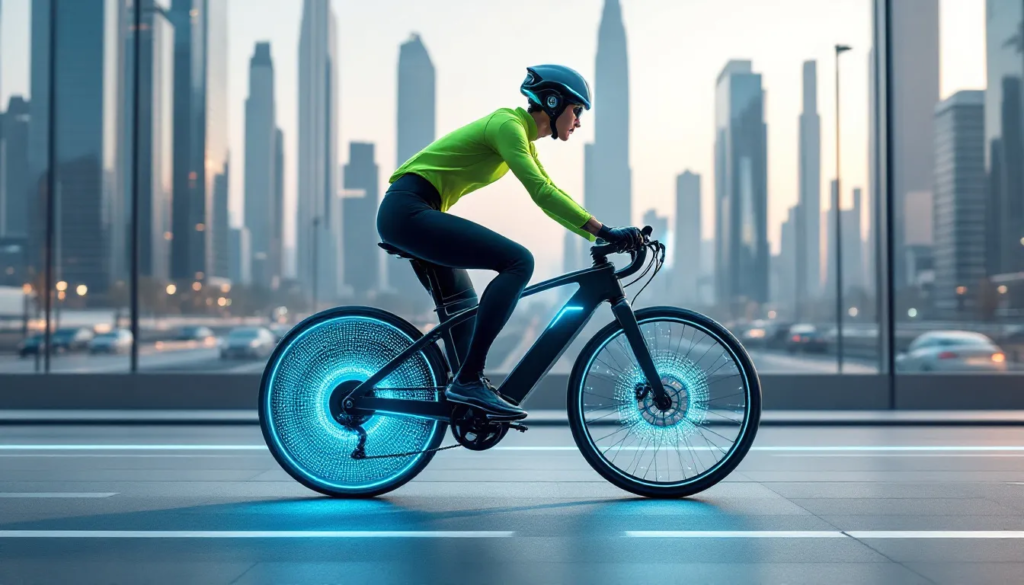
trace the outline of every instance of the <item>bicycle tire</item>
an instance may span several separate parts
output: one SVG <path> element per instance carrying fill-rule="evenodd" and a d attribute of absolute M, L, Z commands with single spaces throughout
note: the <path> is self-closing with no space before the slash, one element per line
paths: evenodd
<path fill-rule="evenodd" d="M 422 336 L 421 332 L 408 322 L 388 312 L 370 307 L 349 306 L 330 309 L 309 317 L 290 331 L 275 348 L 262 377 L 259 396 L 259 419 L 264 438 L 274 458 L 289 475 L 307 488 L 332 497 L 373 497 L 394 490 L 414 478 L 432 459 L 434 452 L 429 451 L 403 457 L 354 459 L 350 456 L 359 438 L 355 433 L 332 418 L 327 405 L 330 393 L 339 381 L 364 380 Z M 446 422 L 377 413 L 359 425 L 367 432 L 366 451 L 369 455 L 431 450 L 438 447 L 444 439 L 448 426 Z M 415 354 L 379 385 L 378 395 L 385 395 L 390 380 L 393 387 L 445 386 L 449 373 L 448 365 L 436 344 L 428 344 L 419 354 Z M 439 400 L 437 393 L 422 392 L 416 399 Z"/>
<path fill-rule="evenodd" d="M 712 337 L 728 351 L 744 379 L 746 390 L 745 416 L 739 436 L 726 456 L 705 473 L 690 481 L 661 484 L 632 477 L 609 462 L 591 437 L 584 414 L 584 381 L 591 363 L 599 351 L 623 330 L 616 321 L 606 325 L 584 347 L 575 363 L 569 380 L 567 402 L 569 424 L 576 444 L 591 467 L 611 483 L 622 489 L 641 496 L 655 498 L 677 498 L 691 496 L 712 487 L 731 473 L 747 454 L 755 438 L 760 419 L 761 407 L 760 383 L 754 366 L 743 346 L 726 328 L 708 317 L 689 310 L 672 307 L 650 307 L 635 312 L 639 325 L 662 320 L 675 321 L 695 328 Z"/>

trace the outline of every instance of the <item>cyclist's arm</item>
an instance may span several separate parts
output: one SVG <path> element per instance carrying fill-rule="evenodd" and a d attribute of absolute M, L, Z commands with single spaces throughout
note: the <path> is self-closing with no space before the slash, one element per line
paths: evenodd
<path fill-rule="evenodd" d="M 582 227 L 591 220 L 591 215 L 570 197 L 554 185 L 539 164 L 523 128 L 516 120 L 506 120 L 488 133 L 488 138 L 496 151 L 527 190 L 534 202 L 550 217 L 568 229 L 592 242 L 596 238 Z"/>

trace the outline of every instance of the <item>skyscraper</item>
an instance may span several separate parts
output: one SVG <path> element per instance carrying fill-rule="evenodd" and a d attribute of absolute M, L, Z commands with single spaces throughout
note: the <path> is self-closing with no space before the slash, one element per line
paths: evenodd
<path fill-rule="evenodd" d="M 806 280 L 799 278 L 797 272 L 797 267 L 803 253 L 798 244 L 798 232 L 797 228 L 801 221 L 802 208 L 799 204 L 789 208 L 787 218 L 781 227 L 780 252 L 778 258 L 777 266 L 773 268 L 778 281 L 777 293 L 772 299 L 778 306 L 795 309 L 798 314 L 801 302 L 797 291 L 806 284 Z"/>
<path fill-rule="evenodd" d="M 850 289 L 866 289 L 864 254 L 864 243 L 862 237 L 862 229 L 863 192 L 861 188 L 853 188 L 853 207 L 843 212 L 843 219 L 844 265 L 844 280 Z"/>
<path fill-rule="evenodd" d="M 1020 0 L 990 0 L 986 3 L 987 63 L 988 86 L 985 95 L 985 160 L 990 206 L 986 231 L 989 237 L 986 247 L 989 275 L 1024 272 L 1024 163 L 1024 95 L 1024 55 L 1024 3 Z"/>
<path fill-rule="evenodd" d="M 218 175 L 226 175 L 227 155 L 227 3 L 222 0 L 173 0 L 169 14 L 175 29 L 174 92 L 173 182 L 171 278 L 185 280 L 201 280 L 217 269 L 214 265 L 214 183 Z M 227 233 L 217 239 L 227 242 Z"/>
<path fill-rule="evenodd" d="M 243 263 L 250 262 L 253 284 L 269 289 L 276 275 L 273 265 L 274 224 L 281 221 L 281 217 L 276 214 L 277 168 L 276 160 L 278 152 L 275 102 L 274 93 L 274 72 L 269 42 L 257 43 L 250 62 L 249 95 L 245 107 L 245 177 L 244 224 L 250 233 L 251 258 L 242 258 Z"/>
<path fill-rule="evenodd" d="M 397 153 L 396 166 L 402 164 L 435 139 L 436 109 L 435 70 L 429 54 L 419 35 L 414 33 L 400 48 L 398 67 L 398 84 Z"/>
<path fill-rule="evenodd" d="M 820 292 L 820 218 L 821 214 L 820 187 L 821 178 L 820 173 L 820 117 L 817 110 L 817 78 L 815 61 L 808 61 L 803 64 L 803 109 L 799 119 L 799 194 L 797 215 L 792 226 L 794 239 L 794 266 L 797 285 L 791 289 L 798 311 L 804 302 L 816 298 Z"/>
<path fill-rule="evenodd" d="M 939 0 L 901 0 L 891 4 L 891 30 L 899 32 L 890 38 L 890 55 L 892 87 L 889 113 L 892 151 L 892 179 L 893 217 L 894 277 L 896 290 L 910 285 L 913 276 L 907 268 L 904 248 L 914 242 L 907 241 L 908 234 L 922 233 L 925 228 L 914 224 L 920 221 L 930 221 L 930 214 L 911 216 L 905 215 L 907 196 L 923 199 L 931 196 L 935 153 L 932 146 L 934 108 L 939 99 Z M 874 131 L 873 135 L 876 140 L 885 135 Z M 878 152 L 876 144 L 873 151 Z"/>
<path fill-rule="evenodd" d="M 629 161 L 629 73 L 626 37 L 619 0 L 605 0 L 599 31 L 593 92 L 595 141 L 585 146 L 584 205 L 598 220 L 614 225 L 632 225 L 631 172 Z"/>
<path fill-rule="evenodd" d="M 398 64 L 397 156 L 395 165 L 401 165 L 436 138 L 436 91 L 435 70 L 428 52 L 419 35 L 412 34 L 409 40 L 401 45 Z M 389 255 L 385 260 L 388 289 L 405 293 L 406 300 L 413 303 L 416 311 L 425 310 L 430 306 L 430 298 L 418 291 L 422 287 L 407 261 Z"/>
<path fill-rule="evenodd" d="M 222 172 L 214 175 L 212 187 L 213 197 L 213 206 L 210 223 L 213 229 L 208 231 L 209 235 L 210 265 L 209 274 L 225 279 L 230 279 L 230 229 L 229 206 L 230 164 L 225 164 Z"/>
<path fill-rule="evenodd" d="M 285 275 L 284 244 L 283 240 L 285 219 L 284 204 L 284 146 L 283 133 L 279 127 L 275 131 L 275 157 L 274 161 L 275 175 L 274 199 L 271 224 L 272 232 L 270 255 L 270 269 L 272 274 L 271 287 L 274 291 L 278 288 Z"/>
<path fill-rule="evenodd" d="M 716 247 L 715 259 L 716 273 L 716 295 L 720 301 L 731 304 L 735 312 L 750 302 L 763 303 L 768 300 L 768 274 L 769 252 L 767 237 L 767 126 L 764 120 L 764 95 L 760 74 L 753 73 L 751 61 L 729 61 L 718 77 L 716 92 L 715 185 Z"/>
<path fill-rule="evenodd" d="M 335 298 L 339 287 L 340 263 L 340 217 L 337 170 L 338 110 L 338 73 L 336 19 L 329 0 L 304 0 L 298 59 L 298 107 L 299 111 L 297 172 L 298 178 L 297 249 L 298 280 L 319 301 Z"/>
<path fill-rule="evenodd" d="M 115 0 L 82 0 L 60 3 L 55 16 L 61 35 L 54 54 L 56 137 L 54 168 L 61 188 L 53 196 L 56 222 L 55 275 L 73 290 L 80 285 L 86 285 L 91 299 L 103 298 L 111 284 L 115 256 L 120 257 L 124 232 L 120 171 L 122 153 L 119 126 L 124 105 L 120 84 L 125 79 L 122 46 L 124 16 L 123 5 Z M 30 148 L 31 181 L 34 186 L 45 186 L 49 132 L 50 0 L 33 0 L 31 13 L 32 45 L 30 72 L 31 81 Z"/>
<path fill-rule="evenodd" d="M 20 96 L 11 96 L 6 111 L 0 118 L 0 132 L 3 142 L 0 161 L 0 179 L 0 238 L 11 237 L 27 237 L 30 230 L 29 200 L 30 192 L 28 154 L 31 104 Z"/>
<path fill-rule="evenodd" d="M 134 124 L 135 83 L 124 83 L 125 108 L 121 112 L 122 144 L 125 160 L 123 171 L 124 214 L 119 219 L 125 237 L 115 246 L 121 253 L 117 259 L 115 273 L 127 276 L 130 263 L 130 239 L 133 175 L 138 172 L 139 238 L 139 275 L 167 281 L 170 276 L 170 256 L 172 232 L 173 158 L 174 123 L 172 110 L 174 85 L 174 29 L 162 0 L 141 0 L 139 51 L 138 129 Z M 129 26 L 124 42 L 126 71 L 134 71 L 135 45 L 133 27 Z M 133 134 L 138 131 L 138 158 L 133 157 Z M 129 9 L 127 19 L 135 18 Z"/>
<path fill-rule="evenodd" d="M 940 103 L 935 109 L 935 156 L 934 255 L 935 285 L 934 290 L 935 308 L 943 317 L 954 318 L 964 309 L 973 308 L 977 295 L 957 295 L 957 289 L 962 286 L 973 292 L 986 275 L 985 257 L 987 205 L 985 183 L 985 91 L 960 91 Z"/>
<path fill-rule="evenodd" d="M 342 232 L 343 240 L 342 251 L 344 255 L 344 283 L 351 288 L 357 299 L 365 299 L 368 292 L 379 289 L 380 250 L 376 245 L 379 240 L 376 230 L 376 213 L 379 203 L 379 169 L 376 163 L 373 144 L 353 142 L 350 146 L 349 161 L 344 168 L 344 188 L 351 192 L 342 200 L 344 208 L 342 214 L 344 225 Z"/>
<path fill-rule="evenodd" d="M 702 229 L 701 176 L 688 170 L 677 176 L 676 185 L 675 234 L 673 256 L 673 284 L 678 302 L 693 304 L 700 301 L 698 279 L 702 276 L 701 253 Z"/>
<path fill-rule="evenodd" d="M 861 188 L 854 188 L 853 193 L 853 208 L 841 209 L 841 241 L 843 294 L 847 296 L 852 290 L 863 289 L 865 285 L 864 262 L 864 245 L 861 234 L 862 192 Z M 830 295 L 836 294 L 836 254 L 835 209 L 830 207 L 826 215 L 827 251 L 826 293 Z M 836 186 L 834 179 L 831 183 L 831 197 L 830 201 L 834 201 Z"/>
<path fill-rule="evenodd" d="M 252 264 L 248 261 L 251 257 L 249 230 L 243 225 L 241 228 L 230 228 L 230 257 L 231 265 L 229 275 L 230 280 L 234 283 L 239 284 L 248 285 L 252 283 L 250 268 Z"/>

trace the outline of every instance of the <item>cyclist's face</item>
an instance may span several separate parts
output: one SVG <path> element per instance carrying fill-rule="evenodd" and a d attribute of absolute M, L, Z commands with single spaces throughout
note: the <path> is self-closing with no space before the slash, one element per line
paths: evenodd
<path fill-rule="evenodd" d="M 576 104 L 570 104 L 558 118 L 556 122 L 556 127 L 558 131 L 558 135 L 561 140 L 567 141 L 577 127 L 578 128 L 581 126 L 577 112 L 582 112 L 583 107 Z"/>

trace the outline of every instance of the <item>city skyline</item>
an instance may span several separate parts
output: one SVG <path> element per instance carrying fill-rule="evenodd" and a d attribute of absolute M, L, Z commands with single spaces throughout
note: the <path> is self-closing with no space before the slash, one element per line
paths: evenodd
<path fill-rule="evenodd" d="M 776 131 L 770 129 L 769 140 L 772 156 L 772 167 L 769 178 L 769 234 L 768 238 L 772 245 L 773 249 L 777 248 L 777 231 L 781 224 L 779 220 L 784 219 L 784 214 L 778 214 L 773 210 L 781 205 L 784 209 L 795 200 L 796 194 L 795 189 L 779 189 L 775 186 L 777 182 L 785 180 L 792 185 L 796 182 L 797 172 L 790 173 L 778 162 L 790 158 L 795 162 L 798 149 L 777 145 L 773 135 Z M 727 35 L 720 40 L 706 47 L 717 54 L 727 54 L 722 52 L 723 48 L 728 49 L 728 54 L 737 55 L 744 52 L 752 55 L 759 69 L 765 72 L 766 91 L 773 97 L 766 102 L 768 111 L 766 117 L 771 129 L 780 126 L 786 121 L 779 116 L 772 113 L 773 104 L 783 102 L 780 98 L 780 90 L 787 87 L 786 81 L 774 71 L 769 73 L 767 69 L 776 67 L 772 63 L 779 59 L 770 55 L 774 52 L 767 47 L 763 47 L 753 51 L 743 49 L 744 46 L 749 46 L 749 42 L 739 43 L 729 43 L 731 36 Z M 544 148 L 541 144 L 542 157 L 558 183 L 569 191 L 572 195 L 578 199 L 582 198 L 582 190 L 572 188 L 572 183 L 582 183 L 582 166 L 577 162 L 572 165 L 571 160 L 575 158 L 578 162 L 580 157 L 581 143 L 587 141 L 587 130 L 591 127 L 585 124 L 584 128 L 574 138 L 575 145 L 568 148 L 550 147 Z M 486 203 L 482 202 L 478 204 L 474 201 L 467 200 L 465 204 L 465 213 L 460 209 L 455 211 L 493 226 L 493 222 L 489 223 L 488 218 L 493 217 L 497 210 L 481 209 L 485 207 L 494 207 L 494 201 L 501 199 L 502 216 L 508 216 L 507 204 L 512 205 L 516 213 L 522 212 L 523 216 L 530 217 L 529 201 L 525 201 L 526 205 L 521 210 L 519 206 L 523 203 L 521 193 L 517 193 L 516 185 L 498 184 L 493 189 L 493 197 L 488 194 Z M 664 210 L 670 215 L 675 215 L 670 202 L 675 194 L 670 182 L 667 188 L 657 190 L 643 189 L 642 184 L 647 184 L 654 179 L 654 173 L 637 173 L 638 165 L 646 165 L 649 169 L 653 163 L 652 159 L 657 157 L 638 156 L 637 152 L 633 152 L 631 157 L 634 170 L 634 191 L 638 192 L 638 197 L 648 198 L 643 202 L 638 199 L 633 206 L 633 217 L 639 219 L 637 215 L 641 209 L 650 206 L 651 198 L 655 196 L 660 199 L 666 199 L 665 203 L 655 202 L 653 206 L 660 210 Z M 656 33 L 664 29 L 664 25 L 652 27 L 650 31 L 645 29 L 644 39 L 636 36 L 628 36 L 630 28 L 637 22 L 643 23 L 650 22 L 650 15 L 639 9 L 637 5 L 627 0 L 621 3 L 626 32 L 630 42 L 630 67 L 634 68 L 647 66 L 643 57 L 637 57 L 638 54 L 643 55 L 645 43 L 649 47 L 652 37 L 658 37 Z M 249 26 L 254 23 L 250 19 L 255 18 L 262 11 L 257 10 L 242 10 L 232 13 L 231 29 L 229 35 L 230 39 L 232 56 L 230 60 L 232 64 L 229 70 L 232 79 L 238 77 L 241 67 L 237 66 L 237 48 L 241 41 L 234 38 L 246 36 L 266 37 L 257 27 Z M 579 24 L 577 28 L 580 30 L 579 39 L 592 39 L 583 45 L 591 44 L 590 60 L 594 59 L 593 44 L 596 40 L 597 20 L 600 15 L 601 3 L 597 2 L 581 3 L 572 3 L 572 8 L 577 10 Z M 354 116 L 352 110 L 358 110 L 367 103 L 368 98 L 358 97 L 353 101 L 354 105 L 350 108 L 346 107 L 341 107 L 342 127 L 346 128 L 344 122 L 351 119 L 354 121 L 351 134 L 355 134 L 362 127 L 369 125 L 385 128 L 391 124 L 386 120 L 377 120 L 375 116 L 363 117 L 368 119 L 360 121 L 358 116 Z M 855 171 L 845 170 L 849 167 L 857 167 L 856 158 L 866 158 L 857 154 L 860 149 L 846 145 L 848 133 L 846 129 L 847 124 L 844 122 L 844 184 L 852 186 L 866 185 L 866 180 L 858 180 Z M 674 155 L 675 162 L 670 165 L 660 165 L 657 174 L 669 177 L 674 182 L 674 176 L 683 168 L 689 167 L 708 175 L 706 165 L 699 164 L 699 157 L 690 158 Z M 438 110 L 440 126 L 447 115 L 450 120 L 452 111 L 462 112 L 458 118 L 460 122 L 466 122 L 465 108 L 459 108 L 450 100 L 443 99 L 443 94 L 446 86 L 451 88 L 453 84 L 446 84 L 439 81 L 439 87 L 442 93 Z M 344 78 L 358 77 L 361 65 L 357 63 L 352 63 L 352 52 L 340 50 L 341 70 L 340 75 Z M 508 102 L 519 98 L 503 99 L 495 97 L 494 84 L 487 83 L 478 88 L 459 88 L 462 92 L 481 93 L 490 96 L 487 102 L 495 106 L 504 105 Z M 536 238 L 549 234 L 558 234 L 557 225 L 550 229 L 534 230 L 540 233 L 533 236 L 523 234 L 522 240 L 533 249 L 538 250 L 541 261 L 546 254 L 542 243 Z M 380 152 L 379 159 L 382 172 L 386 174 L 389 166 L 385 161 L 389 156 L 386 133 L 382 131 L 382 135 L 379 141 L 377 135 L 363 134 L 377 144 Z M 852 22 L 860 20 L 864 23 L 869 22 L 870 16 L 866 8 L 852 5 L 858 3 L 839 3 L 836 8 L 836 12 L 850 11 L 852 6 L 854 10 Z M 366 7 L 357 7 L 335 2 L 335 6 L 340 8 L 342 12 L 355 16 L 362 15 L 368 15 L 373 16 L 374 12 Z M 342 35 L 338 45 L 343 47 L 357 40 L 366 40 L 365 31 L 355 30 L 349 30 L 349 36 Z M 247 84 L 239 84 L 232 81 L 229 85 L 232 93 L 231 104 L 232 115 L 241 108 L 235 107 L 243 103 L 235 99 L 240 89 L 243 93 Z M 650 146 L 657 144 L 662 138 L 656 137 L 652 140 L 646 135 L 639 143 L 636 139 L 636 135 L 644 133 L 638 129 L 638 125 L 634 124 L 630 134 L 634 137 L 633 143 L 641 144 L 649 150 Z M 231 182 L 232 196 L 232 208 L 237 212 L 240 201 L 238 190 L 242 181 L 238 180 L 239 173 L 235 172 L 236 179 Z M 393 80 L 380 84 L 382 88 L 373 98 L 382 106 L 393 99 L 385 88 L 393 82 Z M 862 77 L 852 65 L 849 69 L 844 68 L 844 79 L 850 77 L 851 95 L 855 92 L 858 84 L 856 78 Z M 794 69 L 793 74 L 789 75 L 790 80 L 794 77 L 799 78 L 799 62 L 815 56 L 805 53 L 804 59 L 794 59 L 787 64 L 787 68 Z M 293 7 L 278 3 L 274 5 L 281 9 L 278 21 L 285 21 L 289 10 L 293 10 Z M 703 93 L 692 87 L 686 94 L 680 94 L 679 97 L 685 102 Z M 237 141 L 232 140 L 232 160 L 239 162 L 240 153 L 241 149 Z M 824 104 L 828 102 L 826 89 L 822 89 L 822 98 L 823 105 L 821 113 L 823 120 L 827 120 L 829 114 Z M 854 113 L 858 109 L 856 104 L 848 108 L 844 100 L 844 120 L 849 116 L 856 118 Z M 429 30 L 431 26 L 438 26 L 429 18 L 419 19 L 422 26 L 416 27 L 425 30 Z M 803 4 L 799 2 L 790 2 L 783 8 L 775 12 L 785 14 L 787 9 L 794 9 Z M 447 54 L 451 54 L 453 42 L 446 41 L 440 44 L 441 51 Z M 408 30 L 397 33 L 393 32 L 389 26 L 382 37 L 392 36 L 399 34 L 404 37 L 408 35 Z M 587 70 L 588 66 L 585 59 L 582 63 L 574 63 L 586 76 L 591 77 Z M 829 138 L 826 133 L 822 136 L 824 161 L 828 159 L 825 144 L 829 143 Z M 499 224 L 498 228 L 508 233 L 513 237 L 518 237 L 514 227 L 508 228 Z M 854 44 L 856 49 L 865 54 L 869 44 L 863 42 Z M 439 75 L 445 75 L 446 66 L 440 58 L 434 58 L 439 64 Z M 797 100 L 785 107 L 793 110 L 797 116 L 799 111 L 799 102 Z M 836 21 L 835 16 L 822 19 L 823 29 L 829 29 L 829 21 Z M 634 73 L 630 80 L 630 86 L 635 88 L 638 84 L 638 79 L 642 74 L 638 75 Z M 824 181 L 830 174 L 827 162 L 822 169 L 822 180 Z M 700 144 L 700 140 L 691 140 L 701 150 L 710 151 L 706 144 Z M 693 9 L 699 11 L 695 14 L 703 14 L 712 9 L 706 6 L 702 6 Z M 381 59 L 375 57 L 367 60 L 366 67 L 371 67 Z M 823 80 L 828 78 L 829 74 L 824 66 L 818 76 Z M 294 191 L 294 181 L 290 180 L 286 182 L 286 191 Z M 591 18 L 594 26 L 588 33 L 585 18 Z M 389 72 L 381 72 L 382 77 L 393 77 L 393 62 Z M 289 113 L 286 117 L 294 117 L 294 108 L 281 107 Z M 352 84 L 341 83 L 341 90 L 344 96 L 347 86 L 350 90 Z M 10 27 L 8 23 L 11 19 L 4 18 L 4 32 L 7 33 Z M 707 57 L 702 53 L 701 62 L 711 62 L 715 58 Z M 237 135 L 238 123 L 232 123 L 232 135 Z M 6 83 L 8 79 L 17 76 L 7 75 L 5 69 L 5 89 L 12 84 Z M 5 2 L 5 11 L 12 4 L 17 5 L 17 0 Z M 869 39 L 868 26 L 864 26 L 864 37 Z M 276 54 L 280 44 L 271 40 Z M 375 41 L 369 48 L 380 46 L 383 41 Z M 290 49 L 285 48 L 285 53 L 290 52 L 294 55 L 297 47 Z M 854 25 L 847 23 L 839 29 L 849 29 Z M 234 33 L 240 30 L 246 31 L 247 35 L 235 35 Z M 794 139 L 796 134 L 795 128 L 791 128 L 789 132 Z M 708 225 L 708 212 L 705 212 L 704 225 Z M 521 74 L 517 72 L 512 86 L 514 86 Z M 638 108 L 635 103 L 631 111 L 634 116 Z M 846 32 L 832 37 L 841 37 L 850 36 Z M 663 50 L 674 50 L 672 46 L 664 45 Z M 391 56 L 397 49 L 397 44 L 390 49 Z M 245 47 L 246 52 L 251 51 L 252 43 Z M 850 129 L 849 134 L 856 134 L 856 127 Z M 863 115 L 858 123 L 865 127 Z M 521 61 L 526 62 L 527 56 L 521 59 L 516 57 L 517 62 Z M 429 44 L 430 37 L 424 32 L 424 37 Z M 705 209 L 710 208 L 709 201 L 705 200 Z M 792 89 L 799 91 L 799 81 Z M 557 250 L 553 259 L 560 260 Z M 342 143 L 351 141 L 346 135 Z M 290 169 L 291 178 L 294 178 L 294 169 Z M 652 99 L 649 93 L 645 93 L 645 98 Z M 510 94 L 517 96 L 514 92 L 505 92 L 506 96 Z M 735 50 L 727 48 L 733 45 L 737 46 Z M 589 51 L 580 49 L 579 53 L 585 53 Z M 858 101 L 855 95 L 850 101 Z M 237 164 L 235 168 L 241 168 L 242 164 Z M 531 53 L 528 48 L 523 54 Z M 346 60 L 353 66 L 346 66 Z M 231 222 L 238 226 L 238 220 Z M 265 22 L 262 30 L 267 30 Z M 282 60 L 287 60 L 287 56 L 282 56 Z M 282 126 L 287 125 L 287 121 L 283 121 Z M 667 134 L 687 134 L 670 132 Z M 647 83 L 646 79 L 638 85 Z M 708 190 L 712 187 L 709 180 Z M 286 151 L 290 150 L 286 142 Z M 736 28 L 742 28 L 738 23 Z M 853 159 L 847 163 L 847 158 Z M 451 78 L 450 70 L 447 75 Z M 510 84 L 506 79 L 505 85 Z M 714 230 L 708 228 L 709 233 Z M 645 79 L 651 78 L 648 74 Z M 372 29 L 381 27 L 368 27 Z M 661 132 L 659 136 L 667 133 Z M 449 71 L 453 66 L 448 66 Z M 828 84 L 822 84 L 823 88 Z M 862 100 L 866 103 L 866 97 Z M 569 152 L 573 149 L 577 152 Z M 702 158 L 708 158 L 707 154 Z M 673 21 L 678 24 L 679 20 Z M 862 59 L 865 63 L 866 66 L 866 59 Z M 585 116 L 584 122 L 588 121 Z M 288 240 L 287 234 L 284 239 Z M 639 48 L 634 46 L 640 44 Z M 671 151 L 676 149 L 665 149 Z M 571 162 L 566 165 L 567 160 Z M 538 277 L 543 273 L 539 272 Z M 943 52 L 947 52 L 944 47 Z M 500 101 L 504 103 L 494 103 Z M 573 167 L 578 170 L 573 171 Z M 290 42 L 285 45 L 293 44 Z M 767 64 L 763 65 L 764 60 Z M 720 67 L 721 63 L 716 66 Z M 244 71 L 241 75 L 245 75 Z"/>

